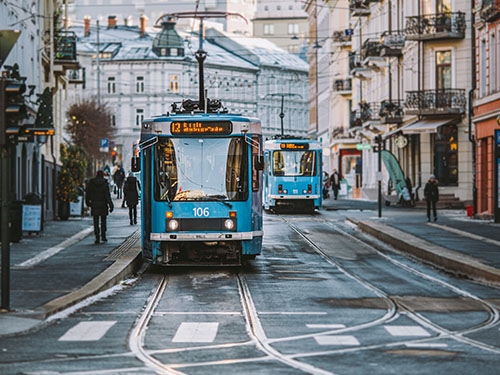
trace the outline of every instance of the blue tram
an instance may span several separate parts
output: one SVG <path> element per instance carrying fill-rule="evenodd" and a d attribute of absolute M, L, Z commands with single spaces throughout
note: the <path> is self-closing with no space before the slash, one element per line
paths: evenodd
<path fill-rule="evenodd" d="M 252 259 L 261 252 L 263 231 L 262 226 L 262 136 L 260 120 L 229 113 L 220 109 L 220 103 L 209 103 L 210 112 L 193 111 L 193 102 L 188 100 L 180 106 L 173 104 L 171 113 L 142 121 L 140 149 L 140 164 L 142 188 L 141 206 L 142 220 L 142 256 L 156 264 L 165 266 L 194 264 L 240 265 L 244 258 Z"/>
<path fill-rule="evenodd" d="M 264 161 L 265 166 L 264 177 L 263 202 L 265 210 L 283 210 L 287 209 L 311 212 L 321 207 L 322 201 L 322 151 L 320 142 L 312 140 L 282 136 L 277 136 L 265 142 Z"/>

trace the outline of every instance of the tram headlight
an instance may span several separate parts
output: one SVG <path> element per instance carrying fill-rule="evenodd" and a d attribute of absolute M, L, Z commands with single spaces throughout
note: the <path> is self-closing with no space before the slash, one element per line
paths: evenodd
<path fill-rule="evenodd" d="M 232 219 L 227 219 L 224 221 L 224 225 L 225 229 L 230 230 L 230 231 L 234 230 L 236 225 L 235 226 L 235 221 Z"/>
<path fill-rule="evenodd" d="M 177 220 L 173 219 L 170 219 L 172 220 L 168 220 L 167 223 L 168 231 L 176 231 L 179 227 L 179 223 Z"/>

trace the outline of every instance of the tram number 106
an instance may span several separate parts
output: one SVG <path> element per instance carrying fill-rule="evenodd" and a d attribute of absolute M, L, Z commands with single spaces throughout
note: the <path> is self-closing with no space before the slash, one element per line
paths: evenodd
<path fill-rule="evenodd" d="M 201 208 L 203 207 L 197 207 L 193 208 L 193 213 L 194 217 L 206 217 L 210 216 L 209 208 L 207 207 Z"/>

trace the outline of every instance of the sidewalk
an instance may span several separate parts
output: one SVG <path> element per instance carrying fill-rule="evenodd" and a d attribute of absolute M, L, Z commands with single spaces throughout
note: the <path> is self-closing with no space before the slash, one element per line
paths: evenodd
<path fill-rule="evenodd" d="M 500 285 L 500 225 L 492 220 L 481 220 L 467 217 L 466 210 L 438 209 L 438 222 L 427 222 L 426 208 L 408 208 L 398 205 L 382 206 L 380 218 L 378 201 L 362 199 L 344 199 L 334 200 L 330 198 L 323 202 L 323 209 L 328 210 L 348 211 L 343 214 L 361 230 L 405 253 L 409 254 L 423 261 L 457 276 L 488 283 Z"/>
<path fill-rule="evenodd" d="M 28 331 L 40 324 L 48 317 L 80 302 L 116 284 L 133 274 L 138 266 L 140 250 L 140 236 L 139 225 L 129 225 L 128 208 L 121 208 L 121 200 L 114 199 L 115 210 L 107 218 L 107 243 L 94 244 L 93 224 L 92 217 L 71 217 L 66 221 L 45 221 L 43 231 L 39 234 L 25 235 L 19 243 L 11 243 L 10 254 L 10 296 L 9 311 L 0 311 L 0 336 Z"/>

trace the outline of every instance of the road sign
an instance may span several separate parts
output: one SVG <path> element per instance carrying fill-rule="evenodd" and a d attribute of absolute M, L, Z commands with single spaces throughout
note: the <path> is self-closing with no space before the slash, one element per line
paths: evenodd
<path fill-rule="evenodd" d="M 359 143 L 361 144 L 356 144 L 356 149 L 359 150 L 367 150 L 371 149 L 371 145 L 369 144 L 363 144 Z"/>
<path fill-rule="evenodd" d="M 104 152 L 105 153 L 109 152 L 109 139 L 107 138 L 101 138 L 99 142 L 99 148 L 100 152 Z"/>

